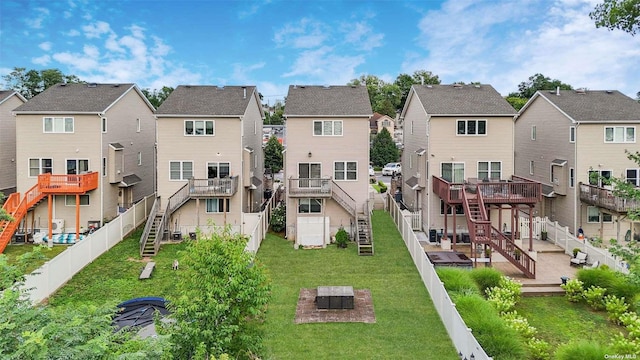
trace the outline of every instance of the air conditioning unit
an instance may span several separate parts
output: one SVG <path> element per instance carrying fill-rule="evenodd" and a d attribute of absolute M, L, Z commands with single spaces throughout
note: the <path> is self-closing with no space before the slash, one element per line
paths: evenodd
<path fill-rule="evenodd" d="M 64 232 L 65 220 L 63 219 L 53 219 L 52 222 L 51 227 L 52 225 L 52 233 L 56 234 L 60 234 Z"/>

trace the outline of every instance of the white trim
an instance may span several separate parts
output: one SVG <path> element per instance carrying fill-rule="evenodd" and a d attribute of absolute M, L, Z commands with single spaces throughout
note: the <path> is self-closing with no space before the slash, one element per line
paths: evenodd
<path fill-rule="evenodd" d="M 446 163 L 449 164 L 462 164 L 463 166 L 463 177 L 462 181 L 467 178 L 466 177 L 465 175 L 466 169 L 465 162 L 455 161 L 451 161 L 445 162 L 447 161 L 442 161 L 439 166 L 440 170 L 440 178 L 441 176 L 444 180 L 442 173 L 442 165 Z"/>
<path fill-rule="evenodd" d="M 48 159 L 51 160 L 51 173 L 53 173 L 53 158 L 37 157 L 30 157 L 32 158 L 27 158 L 28 162 L 27 167 L 27 172 L 28 178 L 37 178 L 39 174 L 45 174 L 42 170 L 43 168 L 42 164 L 42 160 Z M 34 176 L 31 175 L 31 166 L 30 164 L 31 160 L 39 160 L 38 163 L 38 175 Z"/>
<path fill-rule="evenodd" d="M 346 181 L 351 182 L 358 181 L 358 170 L 359 166 L 358 161 L 352 160 L 338 160 L 333 162 L 333 171 L 332 169 L 333 176 L 333 180 L 336 181 Z M 347 170 L 347 164 L 349 163 L 355 163 L 356 167 L 355 172 L 356 178 L 354 179 L 348 179 L 347 177 L 347 173 L 352 172 Z M 336 175 L 336 164 L 339 163 L 343 163 L 345 167 L 343 171 L 345 179 L 338 179 Z"/>
<path fill-rule="evenodd" d="M 576 141 L 576 126 L 570 126 L 569 131 L 569 142 L 571 143 L 575 143 Z"/>
<path fill-rule="evenodd" d="M 462 118 L 462 119 L 458 118 L 455 123 L 456 127 L 455 128 L 455 132 L 456 136 L 487 136 L 488 132 L 488 119 L 466 119 Z M 468 122 L 475 122 L 475 134 L 468 134 Z M 480 134 L 479 131 L 479 123 L 484 121 L 484 133 Z M 464 133 L 459 133 L 459 123 L 464 121 Z"/>
<path fill-rule="evenodd" d="M 344 124 L 343 120 L 330 120 L 326 119 L 328 120 L 313 120 L 312 125 L 312 136 L 317 137 L 340 137 L 344 136 Z M 332 134 L 325 134 L 325 123 L 327 122 L 331 122 L 331 130 Z M 316 122 L 320 122 L 322 127 L 321 130 L 321 134 L 316 134 L 315 131 L 315 124 Z M 340 129 L 341 130 L 341 134 L 337 135 L 335 133 L 335 123 L 339 123 L 341 124 Z"/>
<path fill-rule="evenodd" d="M 477 161 L 476 168 L 476 173 L 478 180 L 478 181 L 482 180 L 479 173 L 480 172 L 479 165 L 481 163 L 487 163 L 488 166 L 487 171 L 489 176 L 489 180 L 491 180 L 492 179 L 491 174 L 492 173 L 491 166 L 492 163 L 499 163 L 500 165 L 500 174 L 499 179 L 502 179 L 502 161 L 492 161 L 486 160 L 488 161 Z"/>
<path fill-rule="evenodd" d="M 188 137 L 213 136 L 215 136 L 215 120 L 187 119 L 185 119 L 183 123 L 183 136 Z M 195 134 L 196 130 L 195 123 L 197 122 L 203 122 L 203 134 Z M 192 128 L 193 134 L 187 134 L 186 125 L 187 122 L 192 122 Z M 206 126 L 208 122 L 212 122 L 212 134 L 206 134 L 207 126 Z"/>
<path fill-rule="evenodd" d="M 83 207 L 90 206 L 91 206 L 90 195 L 88 194 L 80 194 L 80 202 L 79 206 Z M 67 206 L 71 207 L 71 206 L 75 207 L 75 195 L 64 195 L 64 205 Z M 81 204 L 83 196 L 86 196 L 88 203 L 85 205 Z M 73 204 L 67 204 L 67 198 L 69 198 L 70 196 L 73 200 Z"/>
<path fill-rule="evenodd" d="M 90 172 L 91 166 L 90 159 L 88 158 L 65 158 L 64 167 L 64 174 L 70 175 L 66 172 L 68 171 L 67 162 L 71 160 L 75 161 L 76 163 L 76 170 L 79 173 L 71 175 L 78 175 L 84 173 L 81 171 L 79 171 L 79 161 L 86 160 L 87 162 L 87 172 Z"/>
<path fill-rule="evenodd" d="M 103 133 L 107 133 L 108 127 L 107 117 L 101 117 L 101 132 Z"/>
<path fill-rule="evenodd" d="M 44 116 L 42 122 L 42 129 L 44 134 L 71 134 L 75 133 L 75 121 L 74 117 L 62 116 L 63 117 L 48 116 Z M 60 131 L 55 131 L 55 119 L 61 119 L 62 123 L 63 131 L 59 132 Z M 73 128 L 73 130 L 68 132 L 63 130 L 67 129 L 66 128 L 65 123 L 67 119 L 71 119 Z M 45 126 L 46 119 L 52 119 L 52 131 L 46 131 L 46 124 Z"/>
<path fill-rule="evenodd" d="M 604 126 L 604 143 L 636 143 L 636 127 L 634 126 Z M 617 128 L 622 128 L 623 130 L 623 140 L 621 141 L 616 141 L 615 138 L 615 129 Z M 629 141 L 626 140 L 626 136 L 627 130 L 632 128 L 634 130 L 633 133 L 633 140 Z M 607 137 L 606 135 L 609 128 L 613 130 L 613 140 L 609 141 L 607 141 Z"/>
<path fill-rule="evenodd" d="M 169 181 L 175 181 L 173 182 L 183 181 L 187 181 L 190 179 L 186 178 L 188 179 L 183 178 L 184 169 L 183 168 L 183 163 L 190 162 L 192 166 L 191 170 L 192 174 L 192 178 L 194 175 L 194 161 L 192 160 L 169 160 L 169 178 L 168 176 Z M 172 179 L 171 176 L 171 164 L 172 162 L 176 162 L 180 163 L 180 178 L 178 179 Z"/>

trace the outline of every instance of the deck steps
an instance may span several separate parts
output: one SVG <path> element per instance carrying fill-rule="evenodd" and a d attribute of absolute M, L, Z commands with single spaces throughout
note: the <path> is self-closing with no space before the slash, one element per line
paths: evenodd
<path fill-rule="evenodd" d="M 359 214 L 357 221 L 357 237 L 358 255 L 367 256 L 372 256 L 374 253 L 373 240 L 371 232 L 370 221 L 368 214 Z"/>
<path fill-rule="evenodd" d="M 155 248 L 155 242 L 159 235 L 161 239 L 162 235 L 158 233 L 163 216 L 163 213 L 155 213 L 148 235 L 146 237 L 144 245 L 142 249 L 141 256 L 145 257 L 149 257 L 157 255 Z"/>
<path fill-rule="evenodd" d="M 565 296 L 565 290 L 560 287 L 560 283 L 523 283 L 521 290 L 522 296 Z"/>

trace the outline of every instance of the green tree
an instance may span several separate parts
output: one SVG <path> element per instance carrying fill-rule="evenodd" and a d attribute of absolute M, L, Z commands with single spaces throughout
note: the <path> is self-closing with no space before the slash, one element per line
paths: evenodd
<path fill-rule="evenodd" d="M 401 96 L 400 105 L 398 109 L 399 111 L 403 108 L 412 85 L 425 84 L 430 84 L 434 85 L 436 84 L 440 84 L 441 82 L 438 76 L 429 71 L 423 70 L 416 70 L 413 75 L 403 74 L 405 73 L 399 75 L 393 83 L 398 86 L 401 92 Z"/>
<path fill-rule="evenodd" d="M 640 0 L 604 0 L 604 2 L 595 6 L 594 10 L 589 14 L 590 18 L 595 21 L 596 28 L 604 27 L 610 30 L 618 29 L 626 32 L 634 36 L 640 29 Z"/>
<path fill-rule="evenodd" d="M 267 142 L 265 146 L 264 152 L 265 160 L 265 168 L 270 169 L 273 175 L 278 172 L 283 168 L 283 153 L 284 147 L 278 140 L 276 136 L 271 136 Z"/>
<path fill-rule="evenodd" d="M 543 90 L 556 90 L 558 87 L 562 90 L 571 90 L 574 88 L 572 86 L 561 82 L 560 80 L 554 79 L 553 80 L 539 73 L 538 73 L 528 78 L 528 81 L 522 82 L 518 85 L 518 92 L 508 94 L 508 97 L 518 97 L 528 99 L 534 95 L 536 91 Z"/>
<path fill-rule="evenodd" d="M 198 352 L 207 356 L 218 356 L 226 352 L 234 358 L 246 358 L 261 353 L 261 336 L 258 325 L 262 321 L 270 295 L 270 284 L 264 268 L 257 263 L 254 255 L 244 251 L 247 241 L 243 235 L 232 234 L 228 228 L 222 232 L 212 234 L 205 238 L 199 233 L 199 240 L 190 242 L 181 254 L 181 270 L 176 285 L 178 297 L 170 299 L 169 305 L 173 312 L 174 323 L 169 325 L 173 347 L 174 357 L 178 359 L 190 359 Z"/>
<path fill-rule="evenodd" d="M 4 75 L 5 87 L 17 91 L 26 98 L 29 99 L 37 95 L 53 85 L 60 83 L 81 83 L 82 81 L 76 75 L 65 75 L 60 70 L 56 69 L 33 70 L 33 69 L 27 71 L 26 68 L 15 67 L 8 75 Z"/>
<path fill-rule="evenodd" d="M 390 162 L 397 162 L 400 156 L 400 152 L 393 140 L 389 132 L 386 128 L 383 128 L 374 138 L 372 142 L 372 146 L 370 150 L 370 161 L 376 166 L 382 166 Z"/>
<path fill-rule="evenodd" d="M 4 204 L 5 200 L 5 196 L 3 192 L 0 192 L 0 222 L 5 221 L 12 221 L 13 219 L 11 215 L 7 213 L 5 209 L 2 207 Z"/>
<path fill-rule="evenodd" d="M 528 99 L 526 98 L 519 97 L 515 96 L 509 96 L 504 99 L 511 104 L 514 109 L 518 111 L 527 103 Z"/>
<path fill-rule="evenodd" d="M 172 92 L 175 89 L 172 87 L 163 86 L 162 89 L 158 90 L 157 89 L 151 90 L 147 88 L 141 90 L 142 92 L 152 105 L 157 109 L 168 97 Z"/>
<path fill-rule="evenodd" d="M 265 111 L 265 118 L 264 125 L 284 125 L 284 104 L 278 100 L 273 107 L 273 113 L 269 110 Z"/>

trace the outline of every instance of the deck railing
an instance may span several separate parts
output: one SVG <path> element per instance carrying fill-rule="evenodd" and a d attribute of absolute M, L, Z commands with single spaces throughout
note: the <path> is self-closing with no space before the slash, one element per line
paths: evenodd
<path fill-rule="evenodd" d="M 504 180 L 496 182 L 478 182 L 477 179 L 470 179 L 464 183 L 451 183 L 437 176 L 432 176 L 432 182 L 433 192 L 439 196 L 445 202 L 451 204 L 462 204 L 462 190 L 466 187 L 467 191 L 473 192 L 476 191 L 481 193 L 486 204 L 497 203 L 538 203 L 541 199 L 541 184 L 521 177 L 513 176 L 511 180 Z"/>
<path fill-rule="evenodd" d="M 585 202 L 591 205 L 607 209 L 619 213 L 623 214 L 635 209 L 640 209 L 640 202 L 636 199 L 632 199 L 615 196 L 613 191 L 608 189 L 588 184 L 580 183 L 580 200 Z"/>
<path fill-rule="evenodd" d="M 238 184 L 238 175 L 226 178 L 198 179 L 189 179 L 189 194 L 193 197 L 228 197 L 232 196 L 237 192 Z"/>
<path fill-rule="evenodd" d="M 85 174 L 71 174 L 67 175 L 63 174 L 50 174 L 50 173 L 38 175 L 38 185 L 43 193 L 58 194 L 82 194 L 88 191 L 96 189 L 98 186 L 98 172 L 92 172 Z"/>
<path fill-rule="evenodd" d="M 333 181 L 329 178 L 288 178 L 288 191 L 290 195 L 326 197 L 330 197 L 332 193 L 332 187 Z"/>

